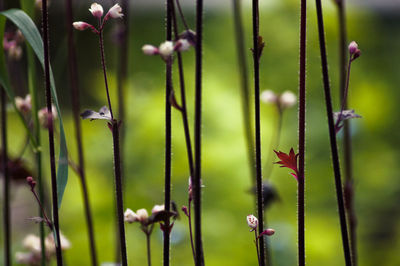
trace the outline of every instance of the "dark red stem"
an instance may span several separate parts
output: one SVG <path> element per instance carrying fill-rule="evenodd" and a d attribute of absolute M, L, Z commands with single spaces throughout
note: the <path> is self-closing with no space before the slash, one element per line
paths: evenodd
<path fill-rule="evenodd" d="M 4 178 L 3 193 L 3 217 L 4 225 L 3 229 L 4 237 L 4 266 L 11 266 L 11 234 L 10 211 L 10 199 L 9 191 L 10 183 L 8 169 L 7 138 L 7 127 L 6 100 L 6 96 L 4 88 L 0 88 L 1 92 L 1 120 L 2 142 L 2 164 L 3 168 L 2 170 Z"/>

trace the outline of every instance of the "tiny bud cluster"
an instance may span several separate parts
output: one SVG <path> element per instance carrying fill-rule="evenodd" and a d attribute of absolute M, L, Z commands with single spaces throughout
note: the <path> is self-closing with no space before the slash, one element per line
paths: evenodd
<path fill-rule="evenodd" d="M 167 62 L 167 61 L 171 59 L 172 56 L 175 51 L 181 52 L 189 50 L 192 45 L 190 41 L 186 39 L 179 39 L 179 40 L 175 42 L 175 44 L 171 41 L 166 41 L 160 44 L 159 47 L 147 44 L 142 47 L 142 50 L 145 55 L 160 55 L 163 60 Z"/>
<path fill-rule="evenodd" d="M 262 102 L 269 104 L 274 104 L 281 110 L 289 108 L 293 106 L 297 103 L 297 98 L 295 94 L 293 92 L 289 91 L 285 91 L 281 94 L 278 94 L 271 90 L 266 90 L 261 93 L 260 98 Z"/>

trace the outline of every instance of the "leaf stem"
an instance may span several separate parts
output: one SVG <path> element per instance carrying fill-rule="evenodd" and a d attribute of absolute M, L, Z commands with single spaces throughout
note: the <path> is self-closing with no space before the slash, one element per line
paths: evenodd
<path fill-rule="evenodd" d="M 343 196 L 340 168 L 337 144 L 336 140 L 336 136 L 333 117 L 332 104 L 330 89 L 328 69 L 324 31 L 323 15 L 322 11 L 321 0 L 316 0 L 317 15 L 318 23 L 319 37 L 322 69 L 324 86 L 326 107 L 327 111 L 329 131 L 332 159 L 333 166 L 335 179 L 336 194 L 338 205 L 343 247 L 344 251 L 345 261 L 347 266 L 351 266 L 352 264 L 348 236 L 346 218 Z"/>
<path fill-rule="evenodd" d="M 111 116 L 111 120 L 114 120 L 113 112 L 112 110 L 112 106 L 109 93 L 108 82 L 106 68 L 104 51 L 103 32 L 103 26 L 101 26 L 99 30 L 99 40 L 101 56 L 101 60 L 103 72 L 107 98 L 109 108 Z"/>
<path fill-rule="evenodd" d="M 257 254 L 258 262 L 259 265 L 261 265 L 260 254 L 259 250 L 258 239 L 257 240 L 258 236 L 257 229 L 254 230 L 255 236 L 255 242 Z"/>
<path fill-rule="evenodd" d="M 150 241 L 151 233 L 145 233 L 146 235 L 147 252 L 147 256 L 148 266 L 151 266 L 151 247 L 150 243 L 151 245 Z"/>
<path fill-rule="evenodd" d="M 49 116 L 48 131 L 49 140 L 50 160 L 51 177 L 52 193 L 53 217 L 53 227 L 55 235 L 55 240 L 57 263 L 58 266 L 62 266 L 63 264 L 61 246 L 60 240 L 59 223 L 58 205 L 57 184 L 56 169 L 55 160 L 54 137 L 54 124 L 52 112 L 52 99 L 50 89 L 50 73 L 49 50 L 48 21 L 47 0 L 42 0 L 42 19 L 44 51 L 45 84 L 46 99 L 47 111 Z"/>
<path fill-rule="evenodd" d="M 65 0 L 68 42 L 68 59 L 70 83 L 73 117 L 75 128 L 75 135 L 77 144 L 78 156 L 78 174 L 80 178 L 84 207 L 86 221 L 88 233 L 91 262 L 93 266 L 98 265 L 97 258 L 92 215 L 89 200 L 89 194 L 86 181 L 83 146 L 82 141 L 82 135 L 80 117 L 80 101 L 78 79 L 78 71 L 76 57 L 76 52 L 73 34 L 72 20 L 73 16 L 72 11 L 72 0 Z"/>
<path fill-rule="evenodd" d="M 253 0 L 252 3 L 253 34 L 253 52 L 254 74 L 254 79 L 255 119 L 255 142 L 256 180 L 257 202 L 257 216 L 259 220 L 259 231 L 263 232 L 264 216 L 263 208 L 262 177 L 261 154 L 261 140 L 260 117 L 260 94 L 259 71 L 259 64 L 260 60 L 259 55 L 260 55 L 259 50 L 259 0 Z M 258 239 L 259 244 L 260 252 L 259 262 L 260 260 L 260 266 L 265 266 L 265 252 L 266 250 L 263 236 Z"/>

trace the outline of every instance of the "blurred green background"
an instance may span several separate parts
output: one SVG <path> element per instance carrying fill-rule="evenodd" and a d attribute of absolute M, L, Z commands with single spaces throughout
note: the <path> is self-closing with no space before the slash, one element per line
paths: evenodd
<path fill-rule="evenodd" d="M 395 108 L 400 98 L 399 85 L 400 7 L 388 9 L 364 6 L 350 2 L 348 9 L 348 39 L 357 41 L 363 55 L 353 63 L 349 95 L 350 107 L 364 118 L 352 121 L 355 188 L 355 204 L 358 222 L 359 265 L 400 266 L 399 248 L 400 218 L 399 116 Z M 246 223 L 246 215 L 254 212 L 253 196 L 248 193 L 251 183 L 243 131 L 239 82 L 231 1 L 226 1 L 218 7 L 208 7 L 205 12 L 204 32 L 203 105 L 203 211 L 203 235 L 205 260 L 207 265 L 256 265 L 257 261 L 253 238 Z M 125 187 L 125 207 L 135 210 L 145 207 L 149 212 L 153 205 L 163 203 L 164 177 L 164 65 L 160 58 L 142 55 L 141 46 L 147 43 L 157 45 L 165 40 L 164 11 L 162 1 L 153 0 L 154 6 L 138 5 L 131 1 L 129 44 L 129 69 L 124 98 L 127 108 L 127 117 L 123 124 L 127 132 L 124 149 Z M 315 8 L 313 1 L 308 1 L 307 96 L 306 211 L 306 264 L 331 266 L 344 264 L 330 155 L 321 73 Z M 260 32 L 267 44 L 261 61 L 261 87 L 279 92 L 291 90 L 297 93 L 298 75 L 299 2 L 292 0 L 261 2 Z M 114 198 L 111 135 L 103 121 L 82 121 L 87 175 L 93 212 L 99 262 L 113 262 L 115 255 Z M 276 186 L 281 199 L 268 209 L 268 227 L 276 229 L 276 234 L 270 238 L 273 265 L 295 265 L 297 237 L 296 210 L 296 183 L 287 170 L 274 166 L 270 181 Z M 51 57 L 65 124 L 70 155 L 76 159 L 76 147 L 67 72 L 67 56 L 63 4 L 52 1 L 50 16 Z M 72 243 L 72 248 L 65 252 L 66 265 L 89 265 L 89 253 L 79 180 L 71 170 L 60 215 L 62 232 Z M 82 109 L 97 109 L 106 104 L 104 86 L 99 57 L 98 41 L 95 35 L 88 31 L 75 33 L 78 54 Z M 12 188 L 12 252 L 23 251 L 22 240 L 29 233 L 38 234 L 37 226 L 26 219 L 36 215 L 36 205 L 26 184 L 14 184 Z M 181 115 L 173 109 L 173 139 L 172 198 L 179 206 L 187 205 L 188 170 Z M 323 1 L 334 109 L 339 110 L 338 92 L 338 30 L 337 13 L 333 1 Z M 181 216 L 172 230 L 171 265 L 193 265 L 192 261 L 186 216 Z M 133 265 L 146 265 L 145 236 L 136 224 L 126 225 L 129 262 Z M 113 103 L 116 104 L 117 54 L 119 47 L 111 40 L 118 21 L 112 20 L 106 27 L 106 53 Z M 297 112 L 295 107 L 285 111 L 280 149 L 284 151 L 297 147 Z M 269 144 L 275 128 L 276 115 L 274 107 L 262 104 L 262 149 L 264 162 L 271 148 Z M 184 54 L 189 120 L 192 127 L 194 118 L 194 49 Z M 11 110 L 9 116 L 9 145 L 11 155 L 17 155 L 25 139 L 23 127 Z M 162 265 L 162 236 L 158 226 L 152 236 L 153 265 Z M 95 23 L 88 11 L 91 1 L 79 1 L 79 7 L 75 11 L 74 19 Z M 250 1 L 246 1 L 243 11 L 247 48 L 251 47 L 251 18 Z M 27 94 L 24 61 L 19 65 L 21 76 L 12 77 L 21 81 L 16 94 Z M 194 28 L 194 2 L 186 0 L 184 11 L 190 26 Z M 44 157 L 43 167 L 49 180 L 47 133 L 42 130 Z M 33 170 L 33 155 L 29 150 L 24 157 Z M 114 1 L 99 1 L 107 11 Z M 178 88 L 177 69 L 174 73 L 174 86 Z M 8 7 L 16 7 L 15 1 L 8 1 Z M 251 54 L 249 50 L 248 61 L 251 70 Z M 2 262 L 3 251 L 1 247 L 0 258 Z M 39 90 L 44 90 L 40 81 Z"/>

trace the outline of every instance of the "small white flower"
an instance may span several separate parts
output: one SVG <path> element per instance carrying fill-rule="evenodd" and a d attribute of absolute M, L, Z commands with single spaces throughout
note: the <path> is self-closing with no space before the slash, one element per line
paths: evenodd
<path fill-rule="evenodd" d="M 40 239 L 39 237 L 32 234 L 30 234 L 24 238 L 23 242 L 23 246 L 30 251 L 34 252 L 35 253 L 39 253 L 41 252 L 41 248 Z"/>
<path fill-rule="evenodd" d="M 139 218 L 137 214 L 130 209 L 129 208 L 127 209 L 126 210 L 124 214 L 124 218 L 125 222 L 132 223 L 139 220 Z"/>
<path fill-rule="evenodd" d="M 117 18 L 122 18 L 123 16 L 122 12 L 122 8 L 118 5 L 120 4 L 115 4 L 114 6 L 110 8 L 106 16 L 106 17 Z"/>
<path fill-rule="evenodd" d="M 81 31 L 86 30 L 90 25 L 88 23 L 80 21 L 76 21 L 78 22 L 74 22 L 73 25 L 74 28 Z"/>
<path fill-rule="evenodd" d="M 49 125 L 49 115 L 46 107 L 43 108 L 38 111 L 39 124 L 40 123 L 42 127 L 47 129 Z M 52 115 L 53 121 L 58 118 L 57 111 L 54 105 L 52 105 Z"/>
<path fill-rule="evenodd" d="M 142 48 L 143 53 L 146 55 L 154 55 L 158 54 L 158 48 L 152 45 L 144 45 Z"/>
<path fill-rule="evenodd" d="M 291 107 L 296 104 L 297 100 L 297 98 L 295 94 L 293 92 L 289 91 L 284 91 L 286 92 L 282 93 L 279 99 L 281 107 L 283 108 L 287 108 Z"/>
<path fill-rule="evenodd" d="M 165 208 L 164 205 L 155 205 L 152 210 L 152 212 L 151 210 L 152 214 L 157 213 L 161 211 L 164 211 Z"/>
<path fill-rule="evenodd" d="M 15 259 L 18 264 L 33 265 L 35 265 L 36 260 L 34 259 L 35 257 L 32 253 L 18 252 L 16 252 L 15 255 Z"/>
<path fill-rule="evenodd" d="M 94 17 L 101 18 L 103 14 L 103 8 L 100 4 L 94 3 L 91 6 L 91 8 L 89 10 L 92 14 Z"/>
<path fill-rule="evenodd" d="M 161 44 L 160 43 L 159 50 L 159 54 L 165 59 L 169 58 L 173 53 L 174 51 L 174 46 L 172 41 L 166 41 Z"/>
<path fill-rule="evenodd" d="M 26 95 L 25 99 L 24 99 L 20 97 L 16 97 L 15 99 L 15 103 L 18 110 L 23 113 L 26 114 L 30 112 L 32 107 L 31 102 L 31 98 L 29 94 L 27 95 Z"/>
<path fill-rule="evenodd" d="M 176 49 L 181 52 L 184 51 L 185 51 L 189 50 L 191 45 L 190 44 L 186 39 L 181 39 L 177 41 L 175 45 Z"/>
<path fill-rule="evenodd" d="M 276 103 L 278 96 L 271 90 L 264 90 L 261 94 L 260 98 L 262 102 L 267 103 Z"/>
<path fill-rule="evenodd" d="M 248 226 L 252 229 L 249 231 L 253 231 L 257 228 L 258 224 L 258 219 L 253 215 L 248 215 L 247 218 L 247 222 Z"/>
<path fill-rule="evenodd" d="M 138 217 L 138 221 L 142 223 L 146 221 L 147 221 L 148 217 L 149 217 L 148 213 L 146 209 L 138 209 L 136 213 Z"/>
<path fill-rule="evenodd" d="M 55 234 L 51 233 L 45 238 L 45 245 L 47 257 L 55 254 L 56 252 L 55 246 L 54 235 Z M 64 250 L 70 249 L 71 245 L 70 241 L 60 232 L 60 235 L 61 249 Z"/>

